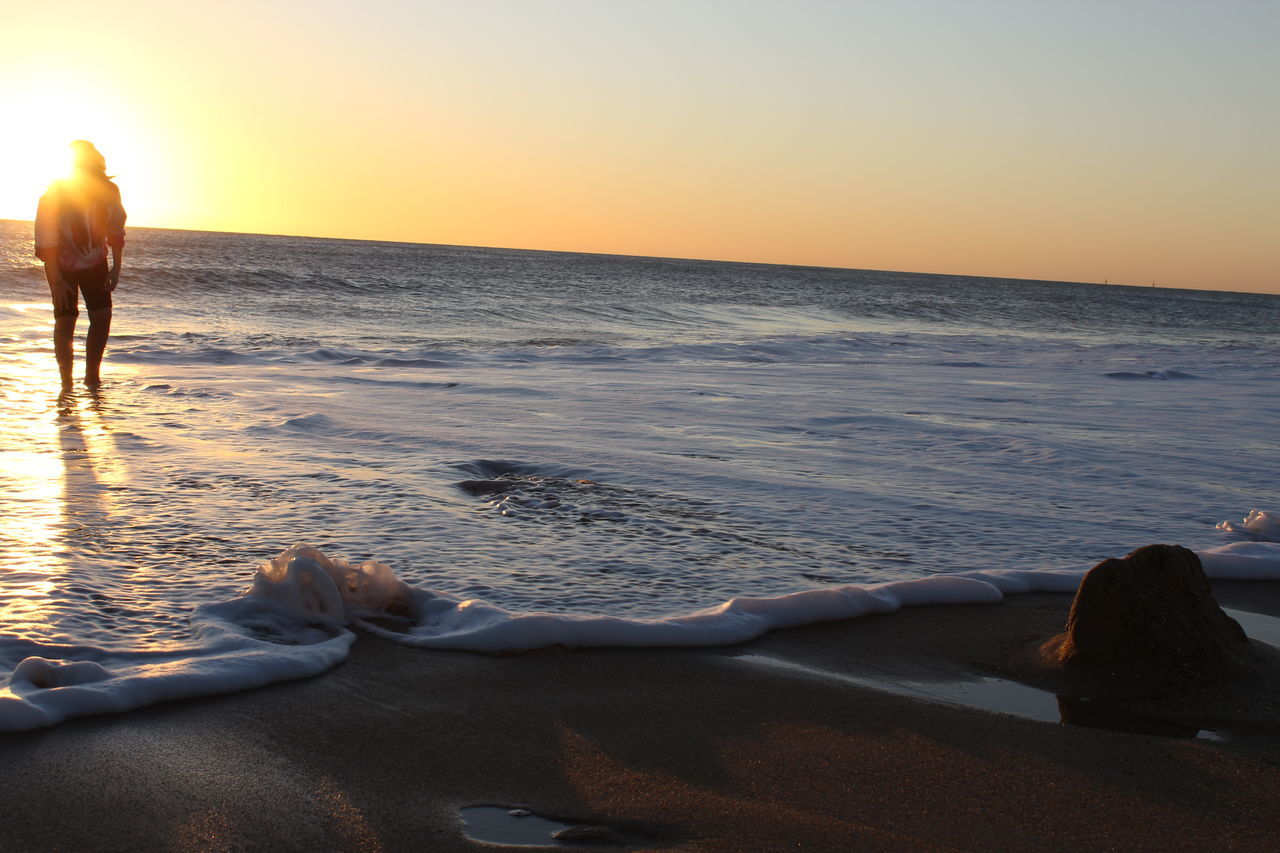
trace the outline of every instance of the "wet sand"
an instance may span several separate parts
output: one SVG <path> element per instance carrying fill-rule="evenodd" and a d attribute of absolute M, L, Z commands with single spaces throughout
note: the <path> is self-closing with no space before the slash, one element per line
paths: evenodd
<path fill-rule="evenodd" d="M 0 840 L 2 850 L 486 850 L 464 836 L 459 808 L 484 805 L 520 807 L 569 825 L 601 827 L 584 849 L 773 850 L 1085 850 L 1128 849 L 1273 850 L 1280 827 L 1280 687 L 1266 675 L 1216 686 L 1219 696 L 1169 710 L 1172 717 L 1205 714 L 1227 722 L 1219 740 L 1161 737 L 1033 720 L 873 689 L 874 681 L 946 684 L 995 676 L 1035 681 L 1020 652 L 1061 628 L 1070 602 L 1068 595 L 1012 596 L 1005 604 L 911 608 L 898 614 L 787 630 L 729 649 L 552 651 L 507 657 L 418 650 L 363 635 L 346 665 L 320 677 L 222 697 L 174 703 L 121 715 L 74 720 L 49 730 L 0 736 L 0 795 L 5 803 Z M 1280 616 L 1280 584 L 1214 584 L 1222 604 Z"/>

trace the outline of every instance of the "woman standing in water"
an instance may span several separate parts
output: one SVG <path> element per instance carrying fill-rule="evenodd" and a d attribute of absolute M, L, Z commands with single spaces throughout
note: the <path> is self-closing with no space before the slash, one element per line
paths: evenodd
<path fill-rule="evenodd" d="M 39 200 L 35 226 L 35 254 L 42 260 L 55 311 L 54 348 L 63 388 L 72 385 L 73 339 L 78 313 L 78 293 L 83 295 L 90 324 L 86 338 L 84 382 L 93 388 L 100 384 L 100 366 L 109 334 L 112 314 L 112 293 L 118 285 L 124 241 L 125 213 L 118 188 L 106 174 L 105 159 L 89 141 L 72 141 L 73 171 L 70 177 L 55 182 Z M 108 247 L 112 263 L 108 268 Z"/>

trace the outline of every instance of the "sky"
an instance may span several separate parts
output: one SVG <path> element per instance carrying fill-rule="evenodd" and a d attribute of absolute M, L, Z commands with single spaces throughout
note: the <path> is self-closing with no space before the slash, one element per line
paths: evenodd
<path fill-rule="evenodd" d="M 36 3 L 3 0 L 0 62 L 0 218 L 31 219 L 40 190 L 61 168 L 71 138 L 96 141 L 121 187 L 132 225 L 659 256 L 1280 293 L 1280 50 L 1280 0 L 438 0 L 223 0 L 218 4 L 141 1 Z"/>

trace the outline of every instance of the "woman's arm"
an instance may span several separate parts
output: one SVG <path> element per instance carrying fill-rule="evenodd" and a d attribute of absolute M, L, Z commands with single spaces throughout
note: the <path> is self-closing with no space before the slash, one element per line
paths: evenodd
<path fill-rule="evenodd" d="M 112 245 L 111 248 L 112 261 L 108 276 L 107 290 L 112 293 L 118 286 L 122 260 L 123 249 L 123 245 Z"/>
<path fill-rule="evenodd" d="M 58 210 L 60 199 L 60 193 L 56 184 L 39 199 L 34 227 L 35 235 L 35 254 L 44 264 L 44 269 L 55 312 L 74 307 L 76 297 L 74 289 L 63 277 L 58 261 L 58 245 L 60 238 L 58 226 Z"/>
<path fill-rule="evenodd" d="M 114 291 L 118 285 L 125 237 L 125 226 L 127 215 L 121 203 L 119 189 L 112 183 L 108 182 L 113 192 L 112 203 L 108 205 L 107 233 L 106 241 L 112 252 L 112 262 L 108 278 L 107 291 Z"/>
<path fill-rule="evenodd" d="M 44 263 L 45 276 L 48 284 L 55 312 L 74 309 L 76 300 L 74 288 L 63 278 L 58 261 L 56 247 L 47 247 L 41 249 L 40 256 Z"/>

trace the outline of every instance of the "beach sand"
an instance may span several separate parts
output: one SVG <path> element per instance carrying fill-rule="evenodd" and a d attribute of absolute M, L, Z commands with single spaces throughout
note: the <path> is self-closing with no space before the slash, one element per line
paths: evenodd
<path fill-rule="evenodd" d="M 1046 722 L 905 696 L 866 686 L 874 681 L 947 684 L 997 675 L 1036 678 L 1019 663 L 1021 652 L 1062 628 L 1071 599 L 1068 595 L 1011 596 L 1005 604 L 908 608 L 900 613 L 780 631 L 739 647 L 705 650 L 554 650 L 511 656 L 425 651 L 362 635 L 348 663 L 322 676 L 227 696 L 173 703 L 125 714 L 81 719 L 33 733 L 0 735 L 1 850 L 485 850 L 465 836 L 459 808 L 486 805 L 525 809 L 567 824 L 606 828 L 586 849 L 771 850 L 1274 850 L 1280 827 L 1280 687 L 1266 674 L 1219 686 L 1207 712 L 1230 720 L 1219 740 L 1162 737 Z M 1218 583 L 1214 592 L 1224 605 L 1280 616 L 1280 584 Z"/>

